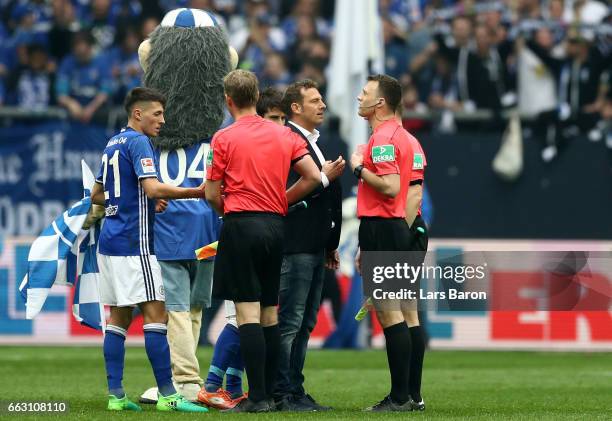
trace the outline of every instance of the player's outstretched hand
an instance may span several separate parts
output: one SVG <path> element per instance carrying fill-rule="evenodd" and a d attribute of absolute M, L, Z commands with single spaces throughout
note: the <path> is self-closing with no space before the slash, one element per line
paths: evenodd
<path fill-rule="evenodd" d="M 163 199 L 158 199 L 156 202 L 155 208 L 155 212 L 158 213 L 164 212 L 166 209 L 168 205 L 168 201 Z"/>
<path fill-rule="evenodd" d="M 198 187 L 197 188 L 198 192 L 198 196 L 196 197 L 200 198 L 205 199 L 205 182 L 204 182 Z"/>

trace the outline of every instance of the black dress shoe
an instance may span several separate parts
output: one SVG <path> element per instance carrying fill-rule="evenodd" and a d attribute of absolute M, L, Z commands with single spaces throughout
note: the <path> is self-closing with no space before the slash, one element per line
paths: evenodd
<path fill-rule="evenodd" d="M 226 413 L 236 413 L 245 412 L 250 413 L 271 412 L 270 404 L 268 400 L 264 400 L 257 402 L 251 401 L 253 400 L 246 398 L 248 399 L 244 399 L 233 408 L 221 411 L 221 412 Z"/>
<path fill-rule="evenodd" d="M 332 409 L 332 407 L 326 406 L 321 405 L 317 403 L 311 395 L 306 394 L 299 396 L 294 396 L 293 401 L 305 407 L 309 407 L 311 411 L 328 411 Z"/>
<path fill-rule="evenodd" d="M 293 411 L 292 406 L 289 398 L 288 397 L 284 397 L 278 400 L 275 400 L 275 404 L 274 407 L 275 411 Z"/>
<path fill-rule="evenodd" d="M 379 412 L 408 412 L 413 410 L 412 403 L 415 402 L 410 399 L 406 402 L 404 404 L 400 404 L 394 401 L 390 396 L 386 396 L 383 400 L 372 406 L 365 409 L 364 411 Z"/>

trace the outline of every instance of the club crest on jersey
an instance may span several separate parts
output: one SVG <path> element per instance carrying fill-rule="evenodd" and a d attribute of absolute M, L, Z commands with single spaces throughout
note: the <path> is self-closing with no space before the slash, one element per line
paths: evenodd
<path fill-rule="evenodd" d="M 105 216 L 109 217 L 110 216 L 115 216 L 118 212 L 118 206 L 116 205 L 110 205 L 112 206 L 107 206 L 105 209 Z"/>
<path fill-rule="evenodd" d="M 209 149 L 206 160 L 206 166 L 209 167 L 212 165 L 213 159 L 213 148 Z"/>
<path fill-rule="evenodd" d="M 396 160 L 395 153 L 395 149 L 394 145 L 388 144 L 390 145 L 384 145 L 376 146 L 372 148 L 372 160 L 374 164 L 386 162 L 393 162 Z"/>
<path fill-rule="evenodd" d="M 155 173 L 156 171 L 154 163 L 152 158 L 144 158 L 140 160 L 143 172 L 146 173 Z"/>
<path fill-rule="evenodd" d="M 419 170 L 424 168 L 424 161 L 423 154 L 417 153 L 414 154 L 413 163 L 413 170 Z"/>

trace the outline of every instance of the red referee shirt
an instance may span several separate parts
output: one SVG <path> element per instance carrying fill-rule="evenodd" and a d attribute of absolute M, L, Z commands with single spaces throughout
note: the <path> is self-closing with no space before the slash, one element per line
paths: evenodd
<path fill-rule="evenodd" d="M 252 211 L 269 212 L 286 215 L 288 207 L 286 196 L 286 183 L 292 162 L 308 154 L 305 142 L 301 137 L 289 129 L 255 115 L 243 117 L 228 127 L 217 132 L 213 137 L 207 161 L 207 179 L 212 181 L 223 180 L 224 186 L 224 213 Z"/>
<path fill-rule="evenodd" d="M 424 174 L 427 163 L 426 157 L 419 141 L 415 137 L 410 134 L 408 134 L 414 154 L 412 170 L 411 182 L 421 180 L 424 182 Z M 421 206 L 419 206 L 418 215 L 421 215 Z"/>
<path fill-rule="evenodd" d="M 394 119 L 390 119 L 377 127 L 370 138 L 365 150 L 363 164 L 365 168 L 379 176 L 391 174 L 400 174 L 400 191 L 394 199 L 378 192 L 362 180 L 358 182 L 357 203 L 357 217 L 365 217 L 404 218 L 407 191 L 412 178 L 413 152 L 408 132 Z"/>

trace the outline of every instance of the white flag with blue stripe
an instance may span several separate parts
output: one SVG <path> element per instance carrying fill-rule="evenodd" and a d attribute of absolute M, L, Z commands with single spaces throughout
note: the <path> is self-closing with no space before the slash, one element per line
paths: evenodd
<path fill-rule="evenodd" d="M 26 319 L 32 319 L 40 312 L 53 285 L 76 285 L 73 308 L 73 313 L 77 321 L 100 330 L 104 327 L 103 306 L 99 304 L 98 273 L 96 258 L 97 240 L 101 223 L 99 221 L 87 230 L 82 229 L 92 204 L 89 196 L 94 182 L 93 174 L 87 165 L 82 161 L 84 197 L 52 222 L 32 244 L 28 257 L 28 271 L 19 289 L 26 303 Z"/>
<path fill-rule="evenodd" d="M 104 306 L 100 304 L 99 287 L 99 272 L 97 262 L 97 249 L 100 230 L 100 222 L 96 222 L 88 231 L 81 231 L 85 234 L 80 242 L 78 261 L 78 280 L 75 286 L 73 305 L 73 314 L 76 320 L 82 324 L 98 330 L 102 329 L 104 331 L 105 327 Z"/>

